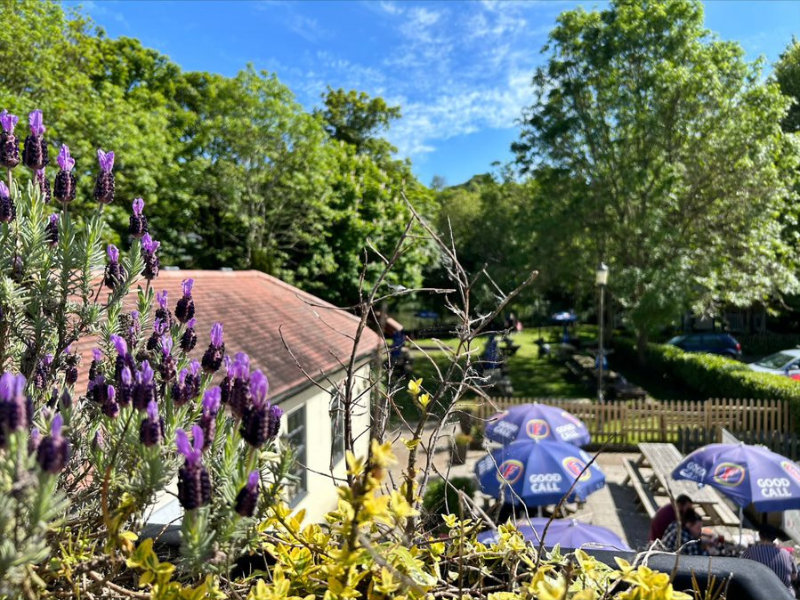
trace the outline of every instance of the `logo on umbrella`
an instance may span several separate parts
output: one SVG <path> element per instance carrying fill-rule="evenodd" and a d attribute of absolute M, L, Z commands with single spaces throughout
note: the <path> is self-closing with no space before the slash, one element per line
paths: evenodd
<path fill-rule="evenodd" d="M 581 481 L 585 481 L 591 479 L 591 470 L 586 468 L 586 463 L 579 459 L 574 457 L 568 457 L 563 460 L 562 464 L 566 470 L 572 474 Z"/>
<path fill-rule="evenodd" d="M 520 460 L 509 459 L 502 463 L 499 468 L 497 477 L 500 482 L 512 485 L 520 479 L 524 470 L 524 466 Z"/>
<path fill-rule="evenodd" d="M 745 470 L 743 466 L 735 463 L 725 462 L 718 465 L 714 472 L 713 479 L 719 484 L 726 487 L 735 487 L 739 485 L 744 481 L 745 475 Z"/>
<path fill-rule="evenodd" d="M 561 417 L 568 421 L 569 421 L 577 427 L 583 427 L 583 423 L 576 417 L 570 413 L 566 411 L 561 411 Z"/>
<path fill-rule="evenodd" d="M 800 482 L 800 467 L 796 464 L 787 460 L 781 461 L 781 465 L 785 472 L 791 476 L 795 481 Z"/>
<path fill-rule="evenodd" d="M 526 430 L 529 437 L 535 440 L 540 440 L 549 436 L 550 432 L 550 428 L 547 422 L 541 419 L 530 419 L 526 425 Z"/>

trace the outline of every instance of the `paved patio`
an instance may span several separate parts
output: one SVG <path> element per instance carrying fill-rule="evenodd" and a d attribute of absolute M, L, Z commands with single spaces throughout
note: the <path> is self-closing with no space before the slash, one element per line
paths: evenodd
<path fill-rule="evenodd" d="M 631 486 L 621 484 L 626 474 L 621 462 L 623 458 L 634 458 L 638 455 L 622 453 L 605 453 L 598 456 L 597 463 L 606 476 L 606 486 L 588 497 L 587 502 L 573 514 L 572 518 L 591 524 L 604 526 L 616 533 L 634 549 L 646 549 L 649 530 L 649 519 L 646 513 L 638 509 L 635 501 L 636 493 Z M 456 424 L 446 427 L 433 453 L 434 477 L 436 472 L 446 477 L 472 476 L 475 463 L 486 454 L 484 450 L 469 451 L 465 465 L 450 465 L 450 448 L 451 440 L 457 430 Z M 401 472 L 407 464 L 408 451 L 403 443 L 398 438 L 394 445 L 394 449 L 399 461 L 391 471 L 391 475 L 399 484 Z M 434 428 L 428 428 L 423 443 L 418 449 L 417 468 L 424 467 L 427 460 L 426 453 L 427 441 Z M 738 539 L 738 528 L 714 527 L 715 531 L 730 540 Z M 744 544 L 756 534 L 753 530 L 744 529 Z M 667 502 L 667 497 L 658 497 L 659 505 Z M 408 438 L 410 434 L 406 433 L 403 437 Z"/>

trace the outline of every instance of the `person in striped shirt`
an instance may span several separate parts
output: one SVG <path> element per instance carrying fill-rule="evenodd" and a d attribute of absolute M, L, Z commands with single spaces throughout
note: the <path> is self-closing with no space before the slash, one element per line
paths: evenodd
<path fill-rule="evenodd" d="M 774 544 L 774 540 L 778 537 L 778 531 L 770 525 L 764 525 L 759 530 L 759 541 L 745 550 L 741 557 L 762 563 L 772 569 L 793 594 L 792 582 L 797 578 L 797 568 L 790 554 Z"/>

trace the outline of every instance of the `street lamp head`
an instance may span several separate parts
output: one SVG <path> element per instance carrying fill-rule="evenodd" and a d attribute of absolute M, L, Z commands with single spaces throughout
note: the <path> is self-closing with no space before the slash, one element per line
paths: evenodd
<path fill-rule="evenodd" d="M 601 262 L 596 271 L 596 284 L 599 286 L 603 286 L 607 284 L 608 278 L 608 266 L 604 263 Z"/>

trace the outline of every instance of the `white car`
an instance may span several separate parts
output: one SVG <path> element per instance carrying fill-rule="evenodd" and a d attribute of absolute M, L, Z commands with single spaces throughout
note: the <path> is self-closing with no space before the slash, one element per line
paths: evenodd
<path fill-rule="evenodd" d="M 800 348 L 795 348 L 781 351 L 766 357 L 748 365 L 754 371 L 788 376 L 794 379 L 800 379 Z"/>

